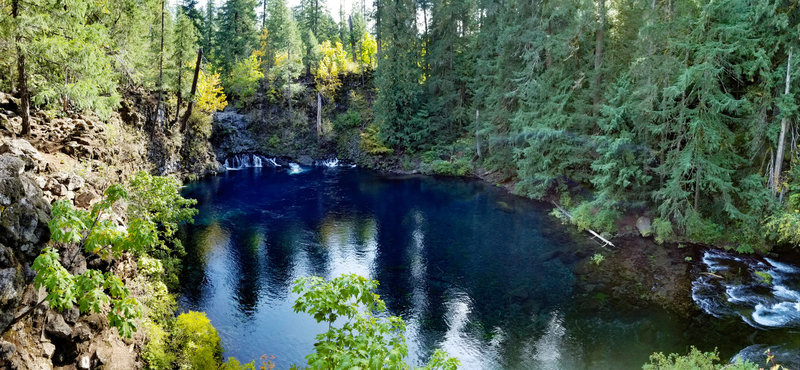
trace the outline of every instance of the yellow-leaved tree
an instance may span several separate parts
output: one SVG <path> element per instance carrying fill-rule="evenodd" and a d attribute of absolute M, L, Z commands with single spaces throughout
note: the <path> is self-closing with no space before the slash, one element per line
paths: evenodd
<path fill-rule="evenodd" d="M 196 101 L 197 107 L 202 111 L 209 113 L 222 110 L 227 106 L 226 96 L 222 87 L 219 74 L 217 73 L 206 74 L 201 70 L 199 73 Z"/>
<path fill-rule="evenodd" d="M 320 47 L 322 58 L 315 71 L 315 79 L 319 91 L 327 97 L 332 98 L 336 89 L 340 86 L 341 82 L 338 75 L 345 70 L 347 62 L 347 54 L 340 42 L 333 44 L 327 40 L 319 45 Z"/>
<path fill-rule="evenodd" d="M 361 37 L 360 42 L 360 51 L 361 60 L 365 68 L 375 69 L 377 62 L 376 53 L 377 55 L 377 44 L 373 36 L 367 32 L 364 32 Z"/>

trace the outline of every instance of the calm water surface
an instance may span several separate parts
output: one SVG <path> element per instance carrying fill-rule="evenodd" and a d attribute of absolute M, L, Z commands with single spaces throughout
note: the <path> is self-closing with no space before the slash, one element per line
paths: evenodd
<path fill-rule="evenodd" d="M 584 307 L 575 296 L 576 278 L 572 269 L 598 247 L 583 234 L 572 233 L 547 214 L 551 207 L 514 196 L 480 182 L 426 177 L 386 177 L 371 171 L 346 168 L 310 168 L 304 172 L 291 174 L 285 169 L 262 168 L 233 171 L 189 185 L 184 194 L 199 200 L 199 215 L 186 234 L 187 258 L 181 309 L 205 311 L 222 337 L 226 356 L 234 356 L 244 362 L 258 359 L 263 354 L 275 355 L 279 368 L 305 363 L 304 356 L 312 351 L 314 336 L 325 329 L 308 316 L 294 313 L 291 308 L 296 296 L 289 291 L 295 278 L 312 275 L 330 278 L 345 273 L 356 273 L 380 281 L 378 292 L 386 302 L 390 314 L 402 316 L 408 324 L 407 339 L 412 364 L 423 364 L 437 346 L 458 357 L 466 369 L 505 368 L 559 369 L 640 368 L 652 351 L 683 352 L 693 343 L 713 349 L 715 343 L 703 343 L 707 333 L 693 331 L 693 323 L 681 321 L 659 310 L 626 312 L 607 306 Z"/>

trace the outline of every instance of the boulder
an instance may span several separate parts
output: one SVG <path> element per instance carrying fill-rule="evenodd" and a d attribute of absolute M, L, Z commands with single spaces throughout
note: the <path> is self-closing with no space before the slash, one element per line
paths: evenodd
<path fill-rule="evenodd" d="M 58 179 L 60 183 L 66 186 L 67 190 L 72 191 L 80 189 L 85 185 L 85 181 L 82 177 L 75 174 L 62 174 Z"/>
<path fill-rule="evenodd" d="M 12 343 L 8 342 L 4 340 L 0 339 L 0 363 L 8 363 L 8 361 L 16 352 L 16 346 Z"/>
<path fill-rule="evenodd" d="M 75 198 L 74 202 L 77 207 L 84 208 L 88 209 L 89 208 L 100 199 L 96 193 L 92 191 L 89 191 L 78 194 Z"/>
<path fill-rule="evenodd" d="M 55 353 L 56 347 L 54 344 L 48 342 L 42 344 L 43 355 L 47 358 L 52 358 L 53 354 Z"/>
<path fill-rule="evenodd" d="M 17 305 L 21 299 L 24 288 L 25 281 L 20 269 L 13 267 L 0 269 L 0 325 L 4 328 L 13 320 L 16 310 Z"/>
<path fill-rule="evenodd" d="M 20 158 L 25 164 L 25 170 L 36 170 L 40 169 L 41 165 L 44 161 L 44 160 L 40 153 L 26 140 L 22 139 L 7 139 L 0 142 L 0 154 L 4 154 L 9 153 Z"/>
<path fill-rule="evenodd" d="M 65 196 L 68 190 L 66 186 L 62 184 L 55 178 L 50 178 L 47 182 L 45 189 L 54 195 L 58 197 Z"/>
<path fill-rule="evenodd" d="M 67 339 L 71 337 L 72 333 L 72 329 L 66 322 L 61 314 L 55 313 L 51 311 L 47 317 L 47 323 L 45 329 L 46 333 L 55 338 L 63 339 Z"/>
<path fill-rule="evenodd" d="M 73 338 L 79 342 L 83 342 L 89 340 L 92 336 L 92 331 L 86 323 L 81 322 L 76 324 L 73 330 Z"/>
<path fill-rule="evenodd" d="M 313 165 L 314 161 L 313 160 L 310 156 L 304 155 L 303 155 L 298 158 L 298 163 L 305 166 L 309 166 Z"/>
<path fill-rule="evenodd" d="M 90 368 L 91 360 L 89 356 L 87 355 L 82 355 L 84 356 L 80 356 L 78 360 L 76 365 L 78 369 L 85 370 L 91 369 Z"/>
<path fill-rule="evenodd" d="M 636 222 L 636 226 L 641 235 L 645 237 L 650 236 L 652 232 L 651 226 L 651 222 L 650 218 L 644 216 L 640 216 L 637 220 Z"/>

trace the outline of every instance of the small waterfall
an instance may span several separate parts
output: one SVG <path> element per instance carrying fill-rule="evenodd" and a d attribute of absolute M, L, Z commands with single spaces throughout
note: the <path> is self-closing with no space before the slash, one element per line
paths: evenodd
<path fill-rule="evenodd" d="M 319 165 L 321 165 L 325 167 L 332 168 L 339 167 L 340 163 L 338 158 L 330 158 L 332 159 L 327 159 L 322 161 L 318 161 Z"/>
<path fill-rule="evenodd" d="M 299 174 L 305 171 L 299 164 L 295 163 L 290 163 L 289 166 L 290 168 L 289 173 L 290 175 Z"/>
<path fill-rule="evenodd" d="M 265 163 L 272 167 L 281 167 L 276 162 L 274 158 L 268 158 L 255 154 L 237 154 L 233 156 L 225 159 L 223 166 L 228 170 L 239 170 L 245 168 L 259 168 L 263 167 Z"/>
<path fill-rule="evenodd" d="M 281 167 L 281 165 L 277 163 L 275 158 L 267 158 L 266 161 L 272 166 L 278 168 L 276 167 Z"/>
<path fill-rule="evenodd" d="M 355 168 L 357 166 L 354 164 L 346 164 L 341 161 L 337 158 L 333 157 L 335 158 L 331 158 L 324 160 L 319 160 L 314 162 L 315 167 L 316 166 L 323 166 L 328 168 L 332 168 L 345 167 Z"/>
<path fill-rule="evenodd" d="M 706 271 L 702 272 L 692 283 L 692 299 L 705 312 L 718 318 L 738 316 L 746 323 L 757 328 L 800 327 L 800 268 L 766 258 L 736 255 L 718 250 L 705 251 L 702 261 Z"/>

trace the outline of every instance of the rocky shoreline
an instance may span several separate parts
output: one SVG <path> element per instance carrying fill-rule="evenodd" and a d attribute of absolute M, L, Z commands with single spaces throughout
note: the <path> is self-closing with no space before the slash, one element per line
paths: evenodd
<path fill-rule="evenodd" d="M 53 118 L 40 111 L 32 113 L 32 135 L 24 139 L 18 138 L 21 119 L 15 112 L 17 101 L 12 95 L 0 93 L 0 334 L 0 368 L 21 369 L 85 369 L 101 367 L 108 369 L 135 369 L 143 367 L 141 351 L 146 339 L 143 330 L 137 331 L 132 338 L 121 338 L 116 329 L 109 326 L 106 312 L 81 316 L 77 306 L 63 313 L 52 310 L 44 302 L 45 292 L 34 288 L 31 264 L 50 239 L 49 222 L 52 201 L 69 198 L 77 208 L 90 209 L 110 185 L 124 182 L 137 171 L 188 178 L 195 174 L 181 167 L 180 143 L 175 140 L 175 130 L 157 126 L 152 119 L 152 103 L 141 94 L 130 94 L 119 110 L 104 121 L 95 116 L 74 114 Z M 124 281 L 134 296 L 146 294 L 133 282 L 137 275 L 136 263 L 129 255 L 109 261 L 86 255 L 73 246 L 73 250 L 61 251 L 62 264 L 71 265 L 71 273 L 80 274 L 88 268 L 102 268 L 112 271 Z M 113 221 L 119 226 L 125 225 L 126 219 L 117 216 Z"/>

